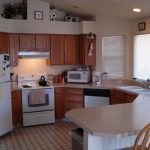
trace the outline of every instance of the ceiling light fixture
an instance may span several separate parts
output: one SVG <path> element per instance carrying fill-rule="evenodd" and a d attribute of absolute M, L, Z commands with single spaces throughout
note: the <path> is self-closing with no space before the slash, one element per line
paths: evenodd
<path fill-rule="evenodd" d="M 138 12 L 137 13 L 141 12 L 141 9 L 139 8 L 134 8 L 132 9 L 134 12 Z"/>

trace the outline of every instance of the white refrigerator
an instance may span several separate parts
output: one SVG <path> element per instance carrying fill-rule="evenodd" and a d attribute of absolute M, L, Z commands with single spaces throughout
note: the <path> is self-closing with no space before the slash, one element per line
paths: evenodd
<path fill-rule="evenodd" d="M 11 92 L 10 75 L 10 69 L 9 58 L 8 54 L 0 54 L 0 136 L 1 136 L 9 132 L 13 129 L 12 120 L 12 111 L 11 96 Z"/>

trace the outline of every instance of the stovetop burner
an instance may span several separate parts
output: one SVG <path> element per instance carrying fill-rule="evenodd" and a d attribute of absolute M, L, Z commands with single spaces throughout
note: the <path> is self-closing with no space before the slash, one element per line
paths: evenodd
<path fill-rule="evenodd" d="M 32 86 L 30 85 L 22 85 L 23 88 L 32 88 Z"/>

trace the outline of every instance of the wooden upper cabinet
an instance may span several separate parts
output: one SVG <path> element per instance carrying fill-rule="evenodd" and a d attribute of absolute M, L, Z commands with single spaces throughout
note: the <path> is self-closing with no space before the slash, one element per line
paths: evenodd
<path fill-rule="evenodd" d="M 49 47 L 50 42 L 49 44 L 49 37 L 50 39 L 49 35 L 45 35 L 41 34 L 42 35 L 38 34 L 35 36 L 36 46 L 36 50 L 41 52 L 45 51 L 44 52 L 48 51 L 46 52 L 50 51 L 50 45 Z"/>
<path fill-rule="evenodd" d="M 20 50 L 21 51 L 35 51 L 35 35 L 33 34 L 20 34 L 19 38 Z"/>
<path fill-rule="evenodd" d="M 9 53 L 9 43 L 8 34 L 6 33 L 0 33 L 0 53 Z"/>
<path fill-rule="evenodd" d="M 64 35 L 51 35 L 50 46 L 51 46 L 50 49 L 50 60 L 52 65 L 62 65 L 64 64 L 64 60 L 65 44 L 64 45 L 65 40 Z"/>
<path fill-rule="evenodd" d="M 17 66 L 18 62 L 18 58 L 19 44 L 19 38 L 18 34 L 10 34 L 9 37 L 9 46 L 10 60 L 10 65 L 13 66 Z"/>
<path fill-rule="evenodd" d="M 80 64 L 83 65 L 96 65 L 96 35 L 94 35 L 95 37 L 93 40 L 89 40 L 87 37 L 87 35 L 80 35 Z M 91 50 L 91 56 L 89 52 L 90 46 L 94 47 L 93 48 L 92 52 Z"/>
<path fill-rule="evenodd" d="M 75 64 L 79 64 L 79 36 L 77 35 L 65 35 L 65 63 L 66 65 Z"/>

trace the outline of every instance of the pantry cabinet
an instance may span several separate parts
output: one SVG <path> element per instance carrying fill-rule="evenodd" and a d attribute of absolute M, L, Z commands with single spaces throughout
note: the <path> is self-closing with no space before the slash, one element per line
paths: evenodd
<path fill-rule="evenodd" d="M 22 101 L 21 96 L 22 98 L 21 93 L 21 91 L 20 90 L 16 90 L 11 92 L 12 102 L 12 115 L 13 125 L 23 124 L 22 123 Z"/>
<path fill-rule="evenodd" d="M 0 33 L 0 53 L 9 53 L 9 45 L 8 34 L 6 33 Z"/>
<path fill-rule="evenodd" d="M 63 88 L 59 87 L 61 88 L 55 88 L 55 117 L 56 119 L 63 118 Z"/>
<path fill-rule="evenodd" d="M 51 44 L 50 51 L 50 57 L 51 65 L 63 65 L 64 63 L 65 46 L 65 44 L 64 46 L 65 36 L 63 35 L 51 35 L 50 46 Z"/>
<path fill-rule="evenodd" d="M 88 37 L 88 35 L 87 34 L 83 34 L 81 35 L 80 36 L 80 64 L 83 65 L 96 65 L 96 35 L 94 35 L 94 39 L 93 40 L 89 40 Z M 92 48 L 92 50 L 89 49 Z"/>
<path fill-rule="evenodd" d="M 113 90 L 111 91 L 110 104 L 116 104 L 129 103 L 134 101 L 134 99 L 138 96 L 135 94 L 131 94 L 123 91 L 117 90 Z"/>
<path fill-rule="evenodd" d="M 19 39 L 20 51 L 37 51 L 41 52 L 45 51 L 49 51 L 49 35 L 41 34 L 20 34 Z"/>
<path fill-rule="evenodd" d="M 64 92 L 63 103 L 63 114 L 65 117 L 65 113 L 70 110 L 72 109 L 79 108 L 83 108 L 84 104 L 83 95 L 83 89 L 71 88 L 64 88 Z"/>
<path fill-rule="evenodd" d="M 13 66 L 17 66 L 18 64 L 18 58 L 19 44 L 19 38 L 18 34 L 10 34 L 9 37 L 9 47 L 10 61 L 10 65 Z"/>
<path fill-rule="evenodd" d="M 51 65 L 74 65 L 79 64 L 79 36 L 77 35 L 51 35 L 51 39 L 50 44 L 51 42 L 50 46 L 51 45 L 50 49 L 51 53 L 50 59 Z"/>

